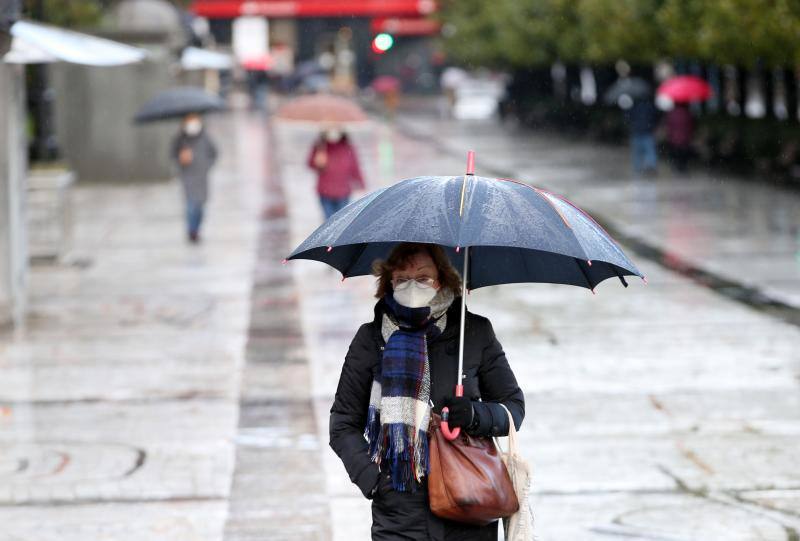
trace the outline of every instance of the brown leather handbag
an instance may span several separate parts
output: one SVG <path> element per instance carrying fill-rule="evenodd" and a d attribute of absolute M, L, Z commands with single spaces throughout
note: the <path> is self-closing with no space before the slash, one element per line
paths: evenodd
<path fill-rule="evenodd" d="M 518 511 L 519 505 L 511 479 L 492 438 L 469 436 L 463 428 L 459 437 L 451 441 L 447 440 L 440 430 L 441 416 L 432 413 L 429 444 L 430 466 L 428 485 L 430 509 L 435 515 L 450 520 L 478 525 L 486 525 L 498 519 L 511 516 Z"/>

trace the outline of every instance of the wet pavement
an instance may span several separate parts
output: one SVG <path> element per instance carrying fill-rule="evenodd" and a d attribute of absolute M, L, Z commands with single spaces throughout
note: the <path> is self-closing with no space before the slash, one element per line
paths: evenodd
<path fill-rule="evenodd" d="M 245 121 L 220 121 L 211 127 L 225 134 L 202 245 L 190 247 L 184 239 L 182 201 L 177 183 L 145 183 L 137 185 L 80 185 L 74 190 L 75 233 L 73 253 L 65 264 L 33 267 L 31 279 L 31 312 L 28 330 L 16 336 L 6 332 L 0 338 L 0 540 L 162 540 L 221 539 L 225 526 L 234 460 L 240 377 L 247 331 L 261 189 L 251 158 L 261 150 L 247 147 L 253 127 L 258 134 L 264 130 Z"/>
<path fill-rule="evenodd" d="M 313 134 L 277 124 L 271 130 L 257 117 L 239 115 L 215 125 L 222 148 L 206 242 L 197 249 L 184 245 L 176 185 L 79 186 L 76 253 L 84 265 L 36 268 L 33 277 L 33 315 L 27 336 L 0 336 L 0 539 L 228 539 L 369 539 L 370 509 L 327 444 L 327 419 L 344 354 L 359 324 L 371 318 L 373 281 L 366 277 L 346 280 L 320 263 L 297 261 L 282 266 L 281 259 L 322 221 L 312 175 L 304 164 Z M 606 281 L 594 295 L 581 288 L 547 285 L 509 285 L 473 291 L 468 307 L 490 318 L 526 396 L 528 413 L 519 438 L 535 472 L 535 515 L 540 539 L 796 540 L 800 531 L 800 328 L 723 294 L 626 245 L 625 249 L 648 277 L 649 284 Z M 732 278 L 738 265 L 765 294 L 793 307 L 797 290 L 795 197 L 791 192 L 741 185 L 725 180 L 717 193 L 701 176 L 637 180 L 628 175 L 625 152 L 474 123 L 457 124 L 430 116 L 402 114 L 396 126 L 375 122 L 354 136 L 371 190 L 410 175 L 461 173 L 466 149 L 478 150 L 478 173 L 501 171 L 562 193 L 632 239 L 639 239 L 713 274 Z M 776 216 L 750 205 L 776 205 Z M 774 266 L 764 262 L 766 254 L 776 255 Z"/>

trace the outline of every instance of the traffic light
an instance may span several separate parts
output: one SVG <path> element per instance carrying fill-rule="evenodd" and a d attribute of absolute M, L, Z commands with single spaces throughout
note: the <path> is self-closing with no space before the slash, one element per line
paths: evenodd
<path fill-rule="evenodd" d="M 384 33 L 379 33 L 373 38 L 372 43 L 372 50 L 377 54 L 382 54 L 389 50 L 393 46 L 394 42 L 394 38 L 390 34 Z"/>

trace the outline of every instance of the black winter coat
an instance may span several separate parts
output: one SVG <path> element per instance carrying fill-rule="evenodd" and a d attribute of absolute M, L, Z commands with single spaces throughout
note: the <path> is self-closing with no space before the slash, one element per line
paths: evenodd
<path fill-rule="evenodd" d="M 380 329 L 385 304 L 380 300 L 375 306 L 375 320 L 361 326 L 354 338 L 345 359 L 330 417 L 330 445 L 343 462 L 349 476 L 368 499 L 376 488 L 372 506 L 372 540 L 458 541 L 497 540 L 497 523 L 481 528 L 440 519 L 429 512 L 426 483 L 416 494 L 393 491 L 387 472 L 380 473 L 378 466 L 370 460 L 364 434 L 373 379 L 378 371 L 384 344 Z M 464 363 L 464 395 L 472 399 L 475 412 L 480 422 L 473 434 L 502 436 L 508 433 L 508 417 L 500 402 L 508 408 L 518 430 L 524 417 L 524 397 L 488 319 L 467 312 Z M 447 326 L 441 335 L 429 341 L 429 359 L 431 382 L 431 397 L 435 412 L 439 413 L 445 398 L 453 395 L 457 372 L 460 313 L 460 297 L 456 300 L 447 312 Z"/>

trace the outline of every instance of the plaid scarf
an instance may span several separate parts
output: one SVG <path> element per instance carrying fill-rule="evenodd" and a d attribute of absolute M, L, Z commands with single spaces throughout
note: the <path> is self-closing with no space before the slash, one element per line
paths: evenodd
<path fill-rule="evenodd" d="M 393 488 L 398 491 L 415 492 L 422 477 L 428 473 L 428 425 L 430 418 L 430 376 L 427 345 L 428 339 L 438 336 L 446 325 L 446 312 L 454 298 L 452 291 L 442 288 L 427 307 L 409 308 L 398 304 L 390 293 L 384 297 L 386 309 L 382 323 L 382 333 L 386 341 L 379 373 L 373 382 L 365 434 L 369 446 L 370 460 L 390 470 Z"/>

